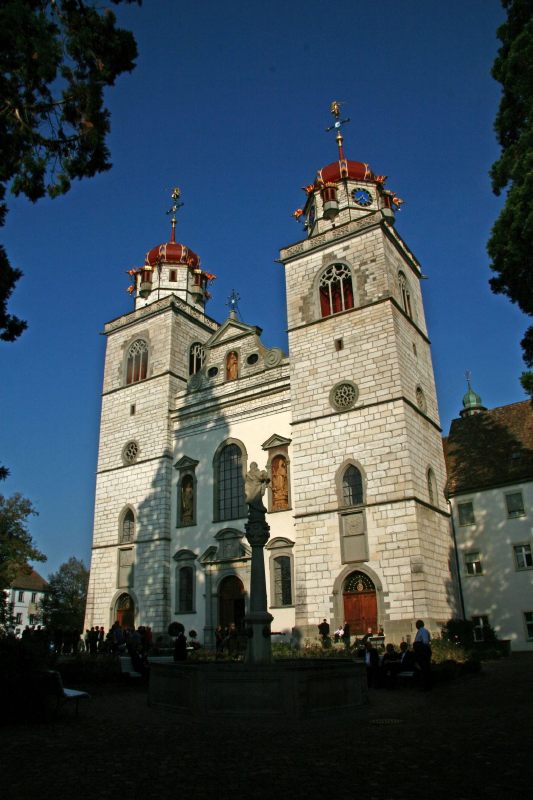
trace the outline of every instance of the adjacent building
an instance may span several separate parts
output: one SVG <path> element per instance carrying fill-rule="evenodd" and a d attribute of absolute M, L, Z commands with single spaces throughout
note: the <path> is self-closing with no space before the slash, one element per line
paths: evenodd
<path fill-rule="evenodd" d="M 453 516 L 464 616 L 473 621 L 476 639 L 483 640 L 486 625 L 493 628 L 498 638 L 510 640 L 512 650 L 533 650 L 533 408 L 530 400 L 488 410 L 484 409 L 479 396 L 469 388 L 464 398 L 461 418 L 454 420 L 444 444 L 448 475 L 447 491 Z"/>
<path fill-rule="evenodd" d="M 48 591 L 48 582 L 29 566 L 20 570 L 11 584 L 8 594 L 8 601 L 12 606 L 12 613 L 15 624 L 15 634 L 19 637 L 26 626 L 32 626 L 40 623 L 40 603 Z"/>

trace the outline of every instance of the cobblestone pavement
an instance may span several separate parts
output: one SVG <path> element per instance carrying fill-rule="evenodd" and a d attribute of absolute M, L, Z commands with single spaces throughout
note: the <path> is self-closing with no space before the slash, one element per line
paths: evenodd
<path fill-rule="evenodd" d="M 68 796 L 137 800 L 195 798 L 349 798 L 369 800 L 437 799 L 462 800 L 513 797 L 530 792 L 533 733 L 533 652 L 486 664 L 481 674 L 467 676 L 424 693 L 414 689 L 370 691 L 370 705 L 352 718 L 275 723 L 247 723 L 240 721 L 199 721 L 147 706 L 145 690 L 134 685 L 91 690 L 92 698 L 81 706 L 78 719 L 69 707 L 47 722 L 11 725 L 0 729 L 2 795 L 10 800 L 33 797 L 45 800 Z"/>

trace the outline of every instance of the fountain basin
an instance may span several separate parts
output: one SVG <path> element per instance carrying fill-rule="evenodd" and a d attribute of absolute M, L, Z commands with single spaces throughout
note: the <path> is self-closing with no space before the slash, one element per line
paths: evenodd
<path fill-rule="evenodd" d="M 323 715 L 351 713 L 368 703 L 366 672 L 364 664 L 345 659 L 312 659 L 302 658 L 282 660 L 270 664 L 258 665 L 234 662 L 193 662 L 151 665 L 148 700 L 150 706 L 168 708 L 180 713 L 203 717 L 250 717 L 267 719 L 317 717 Z"/>

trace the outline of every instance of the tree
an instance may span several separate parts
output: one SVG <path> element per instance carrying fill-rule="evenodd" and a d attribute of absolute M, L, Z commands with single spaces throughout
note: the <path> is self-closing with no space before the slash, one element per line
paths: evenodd
<path fill-rule="evenodd" d="M 41 612 L 44 625 L 48 628 L 55 629 L 59 628 L 79 631 L 83 630 L 83 625 L 89 578 L 89 572 L 81 560 L 71 557 L 68 561 L 62 564 L 57 571 L 49 576 L 49 592 L 41 602 Z"/>
<path fill-rule="evenodd" d="M 30 516 L 37 514 L 30 501 L 17 493 L 10 497 L 0 496 L 0 591 L 8 588 L 17 573 L 27 565 L 28 561 L 46 561 L 46 556 L 37 549 L 27 528 L 27 521 Z"/>
<path fill-rule="evenodd" d="M 27 561 L 45 561 L 47 557 L 37 549 L 27 528 L 27 521 L 30 516 L 37 514 L 30 501 L 18 494 L 8 498 L 0 494 L 0 628 L 5 628 L 10 622 L 12 618 L 12 611 L 5 592 L 10 586 L 13 580 L 19 571 L 27 566 Z"/>
<path fill-rule="evenodd" d="M 489 281 L 493 292 L 506 294 L 526 315 L 533 316 L 533 272 L 531 268 L 531 254 L 533 250 L 533 105 L 533 0 L 502 0 L 502 5 L 507 11 L 507 21 L 497 30 L 498 37 L 502 43 L 492 69 L 492 76 L 502 84 L 502 95 L 495 123 L 495 129 L 501 149 L 500 158 L 492 165 L 491 174 L 493 192 L 498 195 L 507 188 L 505 204 L 493 227 L 487 248 L 491 261 L 491 268 L 497 275 Z M 525 362 L 528 367 L 533 367 L 533 326 L 529 326 L 521 343 Z M 525 390 L 531 392 L 533 381 L 532 373 L 524 373 L 521 380 Z"/>
<path fill-rule="evenodd" d="M 54 197 L 67 192 L 73 180 L 91 176 L 111 168 L 106 140 L 110 128 L 109 113 L 104 104 L 104 88 L 113 85 L 120 73 L 133 71 L 137 51 L 135 39 L 130 32 L 117 28 L 115 15 L 107 8 L 97 8 L 93 0 L 2 0 L 0 7 L 0 145 L 0 227 L 4 224 L 7 207 L 5 200 L 8 187 L 16 195 L 23 194 L 34 202 L 47 194 Z M 7 303 L 21 272 L 10 265 L 7 255 L 2 247 L 0 254 L 0 340 L 14 341 L 26 327 L 26 323 L 7 312 Z M 142 0 L 111 0 L 114 4 L 140 2 Z"/>

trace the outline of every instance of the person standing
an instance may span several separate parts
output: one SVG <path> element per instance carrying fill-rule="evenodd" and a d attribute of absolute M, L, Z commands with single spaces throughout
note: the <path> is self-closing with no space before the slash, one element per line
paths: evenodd
<path fill-rule="evenodd" d="M 343 628 L 343 633 L 342 637 L 344 646 L 346 650 L 350 650 L 350 644 L 351 632 L 349 623 L 345 620 Z"/>
<path fill-rule="evenodd" d="M 431 659 L 432 655 L 431 644 L 431 637 L 429 632 L 425 627 L 424 621 L 419 619 L 416 622 L 417 631 L 413 645 L 413 651 L 416 662 L 420 670 L 421 682 L 422 689 L 427 690 L 431 689 Z"/>
<path fill-rule="evenodd" d="M 324 618 L 322 622 L 318 625 L 319 634 L 321 638 L 323 647 L 325 648 L 329 647 L 330 643 L 330 638 L 329 636 L 330 632 L 330 628 L 329 624 L 325 618 Z"/>

